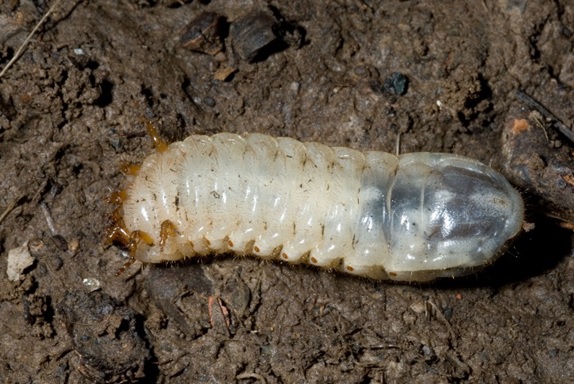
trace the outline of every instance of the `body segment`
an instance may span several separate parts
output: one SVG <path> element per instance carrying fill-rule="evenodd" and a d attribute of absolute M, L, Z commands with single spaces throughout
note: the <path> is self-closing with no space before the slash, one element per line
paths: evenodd
<path fill-rule="evenodd" d="M 215 253 L 231 252 L 269 258 L 278 258 L 294 263 L 302 262 L 374 278 L 407 281 L 426 281 L 439 277 L 461 275 L 471 268 L 490 263 L 508 241 L 521 230 L 523 215 L 523 202 L 519 195 L 500 174 L 475 160 L 448 154 L 416 153 L 398 156 L 376 151 L 362 153 L 348 148 L 332 148 L 316 143 L 304 143 L 288 138 L 274 138 L 261 134 L 241 135 L 222 133 L 210 137 L 194 135 L 148 157 L 129 187 L 120 211 L 125 232 L 143 234 L 150 238 L 139 242 L 134 250 L 136 260 L 153 263 Z"/>

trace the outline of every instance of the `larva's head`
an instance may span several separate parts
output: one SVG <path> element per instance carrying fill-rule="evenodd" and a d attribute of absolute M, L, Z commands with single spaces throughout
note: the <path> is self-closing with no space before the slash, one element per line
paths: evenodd
<path fill-rule="evenodd" d="M 133 262 L 142 251 L 143 248 L 148 248 L 155 242 L 150 234 L 144 231 L 138 230 L 130 230 L 126 224 L 132 224 L 131 222 L 126 223 L 124 206 L 133 192 L 133 181 L 137 178 L 141 171 L 142 165 L 136 164 L 122 164 L 120 169 L 123 174 L 129 177 L 130 181 L 128 187 L 117 192 L 112 193 L 108 201 L 116 206 L 110 218 L 111 224 L 107 231 L 105 239 L 106 243 L 115 245 L 129 252 L 130 254 L 130 260 L 118 271 L 118 275 Z M 155 146 L 157 155 L 167 151 L 168 145 L 161 137 L 151 122 L 147 118 L 142 118 L 148 132 Z"/>
<path fill-rule="evenodd" d="M 522 198 L 503 176 L 478 161 L 454 155 L 419 153 L 401 156 L 395 182 L 390 191 L 390 207 L 386 225 L 392 258 L 385 267 L 392 280 L 426 281 L 441 277 L 452 277 L 466 274 L 493 262 L 505 248 L 508 242 L 518 234 L 522 227 L 524 211 Z"/>

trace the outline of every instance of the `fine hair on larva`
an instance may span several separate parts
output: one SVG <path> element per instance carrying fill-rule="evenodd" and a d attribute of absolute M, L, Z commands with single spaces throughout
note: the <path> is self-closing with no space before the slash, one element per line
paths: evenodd
<path fill-rule="evenodd" d="M 232 253 L 313 265 L 371 278 L 401 281 L 429 281 L 437 278 L 460 276 L 493 262 L 522 228 L 524 211 L 522 197 L 501 174 L 476 160 L 452 154 L 432 153 L 411 153 L 398 156 L 380 151 L 361 152 L 344 147 L 330 147 L 313 142 L 303 143 L 293 139 L 256 133 L 246 134 L 221 133 L 211 136 L 195 135 L 168 145 L 161 140 L 150 122 L 146 125 L 156 145 L 156 152 L 147 157 L 139 167 L 127 167 L 130 180 L 127 188 L 114 195 L 119 204 L 113 216 L 115 224 L 108 235 L 109 240 L 128 248 L 131 258 L 124 268 L 136 260 L 146 263 L 158 263 L 211 254 Z"/>

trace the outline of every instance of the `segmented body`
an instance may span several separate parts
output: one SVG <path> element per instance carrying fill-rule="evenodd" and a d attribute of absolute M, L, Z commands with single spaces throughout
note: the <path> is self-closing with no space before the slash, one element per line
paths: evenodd
<path fill-rule="evenodd" d="M 520 231 L 523 219 L 523 203 L 521 197 L 499 173 L 477 161 L 451 154 L 413 153 L 399 156 L 375 151 L 362 153 L 349 148 L 333 148 L 315 143 L 304 143 L 288 138 L 275 138 L 261 134 L 241 135 L 222 133 L 210 137 L 194 135 L 148 157 L 128 188 L 120 211 L 123 221 L 121 230 L 132 237 L 137 233 L 137 246 L 133 250 L 135 258 L 144 262 L 155 263 L 201 255 L 226 253 L 249 254 L 265 258 L 277 258 L 294 263 L 302 262 L 373 278 L 407 281 L 427 281 L 439 277 L 460 275 L 493 261 L 507 242 Z"/>

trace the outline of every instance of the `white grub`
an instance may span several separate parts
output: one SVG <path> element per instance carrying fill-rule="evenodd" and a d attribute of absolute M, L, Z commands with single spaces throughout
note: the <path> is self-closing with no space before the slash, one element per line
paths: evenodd
<path fill-rule="evenodd" d="M 117 226 L 130 237 L 134 259 L 149 263 L 156 263 L 202 255 L 229 252 L 281 259 L 293 263 L 305 263 L 372 278 L 402 281 L 424 281 L 467 274 L 494 261 L 504 249 L 506 243 L 520 232 L 523 222 L 523 202 L 518 192 L 495 170 L 475 160 L 451 154 L 414 153 L 397 156 L 388 153 L 373 151 L 363 153 L 349 148 L 329 147 L 316 143 L 304 143 L 288 138 L 275 138 L 262 134 L 244 134 L 221 133 L 210 137 L 194 135 L 181 142 L 174 143 L 145 159 L 138 173 L 132 179 L 119 212 L 123 222 Z"/>
<path fill-rule="evenodd" d="M 9 250 L 8 253 L 7 268 L 6 272 L 9 280 L 15 282 L 23 279 L 23 274 L 26 268 L 30 267 L 33 264 L 35 260 L 32 256 L 28 247 L 28 242 L 26 241 L 22 246 Z"/>

